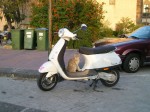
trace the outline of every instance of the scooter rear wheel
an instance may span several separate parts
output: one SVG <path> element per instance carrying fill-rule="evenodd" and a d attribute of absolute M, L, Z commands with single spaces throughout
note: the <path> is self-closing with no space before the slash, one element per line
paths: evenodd
<path fill-rule="evenodd" d="M 37 80 L 37 84 L 40 89 L 44 91 L 49 91 L 53 89 L 56 85 L 58 81 L 58 75 L 57 74 L 53 75 L 52 76 L 47 78 L 46 75 L 48 73 L 41 73 Z"/>
<path fill-rule="evenodd" d="M 113 81 L 109 81 L 102 79 L 100 79 L 103 85 L 108 86 L 106 87 L 111 87 L 117 84 L 119 80 L 120 76 L 119 72 L 116 70 L 112 70 L 109 72 L 107 72 L 114 75 L 115 76 L 115 80 Z"/>

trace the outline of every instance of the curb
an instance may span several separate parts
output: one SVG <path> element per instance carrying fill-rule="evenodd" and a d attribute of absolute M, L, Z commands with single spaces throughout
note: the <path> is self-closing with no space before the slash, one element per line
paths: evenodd
<path fill-rule="evenodd" d="M 12 77 L 23 78 L 31 79 L 32 78 L 37 78 L 39 74 L 38 70 L 30 70 L 15 68 L 0 68 L 0 76 Z"/>

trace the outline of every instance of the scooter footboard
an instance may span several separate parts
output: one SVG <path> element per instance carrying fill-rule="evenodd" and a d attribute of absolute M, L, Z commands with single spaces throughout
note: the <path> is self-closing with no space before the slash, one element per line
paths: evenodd
<path fill-rule="evenodd" d="M 67 72 L 68 76 L 71 77 L 85 77 L 95 75 L 98 73 L 94 70 L 83 70 L 85 71 L 76 72 L 70 73 L 72 72 Z"/>
<path fill-rule="evenodd" d="M 45 73 L 50 72 L 53 74 L 59 73 L 58 72 L 55 66 L 51 61 L 48 61 L 46 62 L 39 68 L 39 72 L 41 73 Z"/>

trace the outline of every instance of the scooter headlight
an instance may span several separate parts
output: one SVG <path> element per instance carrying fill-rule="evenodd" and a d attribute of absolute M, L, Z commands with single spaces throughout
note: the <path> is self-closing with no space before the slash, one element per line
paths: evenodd
<path fill-rule="evenodd" d="M 60 37 L 62 37 L 64 34 L 64 28 L 63 28 L 59 30 L 58 35 Z"/>

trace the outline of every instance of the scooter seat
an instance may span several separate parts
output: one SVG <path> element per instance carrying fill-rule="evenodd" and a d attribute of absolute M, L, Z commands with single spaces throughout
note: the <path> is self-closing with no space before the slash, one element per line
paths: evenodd
<path fill-rule="evenodd" d="M 88 55 L 95 54 L 107 53 L 111 51 L 115 50 L 115 46 L 109 45 L 105 46 L 101 46 L 94 48 L 82 47 L 79 49 L 79 53 Z"/>

